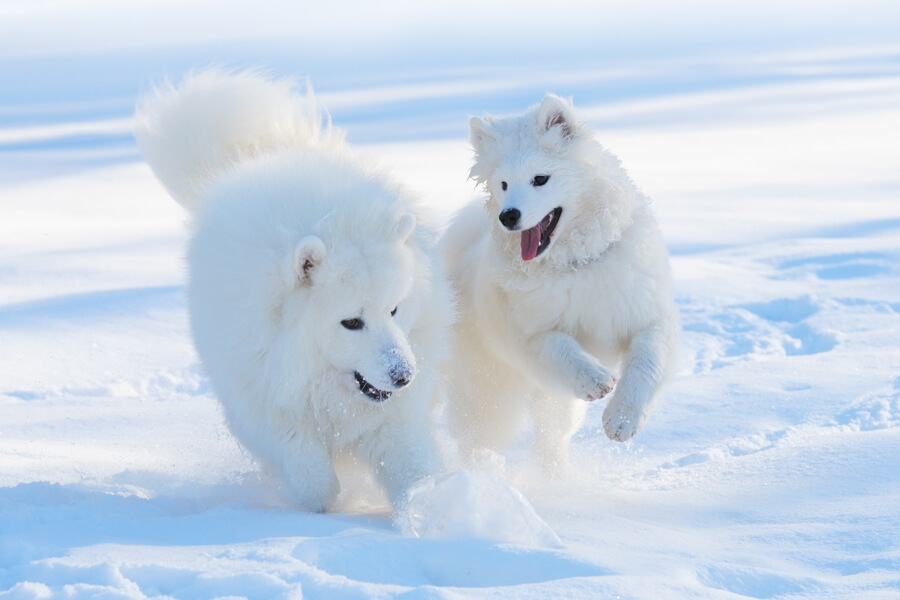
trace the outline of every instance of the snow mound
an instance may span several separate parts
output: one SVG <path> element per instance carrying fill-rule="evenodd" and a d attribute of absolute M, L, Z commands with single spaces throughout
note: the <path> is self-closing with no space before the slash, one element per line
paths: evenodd
<path fill-rule="evenodd" d="M 519 491 L 483 471 L 463 470 L 425 478 L 413 486 L 408 493 L 406 506 L 395 515 L 396 525 L 405 536 L 444 539 L 462 539 L 473 538 L 525 546 L 558 548 L 562 545 L 559 538 Z"/>

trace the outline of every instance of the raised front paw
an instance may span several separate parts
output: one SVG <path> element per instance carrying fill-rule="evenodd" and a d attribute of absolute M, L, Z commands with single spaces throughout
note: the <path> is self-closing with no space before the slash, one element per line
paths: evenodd
<path fill-rule="evenodd" d="M 641 430 L 646 420 L 646 413 L 640 410 L 632 404 L 614 397 L 607 406 L 603 414 L 603 423 L 606 434 L 612 440 L 622 442 L 629 440 Z"/>
<path fill-rule="evenodd" d="M 600 367 L 591 370 L 583 374 L 581 388 L 579 396 L 588 401 L 600 400 L 612 392 L 617 382 L 617 378 L 610 372 Z"/>

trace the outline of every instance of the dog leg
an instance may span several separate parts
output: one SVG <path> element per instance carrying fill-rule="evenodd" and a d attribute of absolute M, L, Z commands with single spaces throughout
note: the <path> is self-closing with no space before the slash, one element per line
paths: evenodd
<path fill-rule="evenodd" d="M 568 447 L 571 438 L 582 425 L 588 404 L 567 394 L 563 396 L 536 395 L 531 399 L 534 424 L 535 438 L 532 453 L 536 461 L 551 478 L 563 478 L 568 470 Z"/>
<path fill-rule="evenodd" d="M 630 342 L 621 378 L 618 383 L 614 394 L 603 414 L 604 429 L 609 438 L 616 441 L 625 441 L 631 438 L 641 430 L 651 411 L 654 399 L 667 373 L 675 342 L 673 328 L 657 325 L 635 335 Z"/>
<path fill-rule="evenodd" d="M 357 448 L 357 455 L 371 466 L 377 479 L 384 487 L 392 506 L 396 509 L 406 501 L 406 492 L 415 482 L 441 471 L 441 463 L 435 443 L 428 433 L 429 427 L 426 417 L 422 422 L 416 423 L 401 421 L 389 421 L 374 431 L 367 434 L 361 439 Z"/>
<path fill-rule="evenodd" d="M 298 503 L 311 512 L 324 512 L 332 506 L 340 490 L 340 485 L 334 469 L 332 458 L 323 444 L 310 437 L 296 435 L 286 442 L 282 453 L 284 457 L 283 470 L 285 478 Z"/>
<path fill-rule="evenodd" d="M 601 399 L 611 392 L 616 384 L 616 377 L 595 358 L 585 351 L 574 337 L 562 332 L 552 331 L 532 338 L 529 345 L 532 352 L 526 358 L 533 374 L 537 376 L 542 387 L 556 393 L 573 395 L 579 398 L 590 401 Z"/>
<path fill-rule="evenodd" d="M 447 409 L 448 425 L 459 446 L 459 454 L 464 466 L 469 467 L 476 465 L 482 450 L 502 450 L 512 445 L 521 429 L 527 406 L 522 399 L 533 387 L 530 381 L 523 381 L 521 377 L 510 376 L 509 367 L 497 359 L 479 343 L 467 339 L 460 342 L 454 354 L 451 374 L 446 390 L 448 398 Z"/>

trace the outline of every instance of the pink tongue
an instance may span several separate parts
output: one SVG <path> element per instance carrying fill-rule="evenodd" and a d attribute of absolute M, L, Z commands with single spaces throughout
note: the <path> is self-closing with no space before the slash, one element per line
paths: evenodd
<path fill-rule="evenodd" d="M 543 219 L 539 224 L 529 229 L 522 231 L 521 236 L 521 256 L 524 262 L 534 259 L 537 255 L 544 227 Z"/>

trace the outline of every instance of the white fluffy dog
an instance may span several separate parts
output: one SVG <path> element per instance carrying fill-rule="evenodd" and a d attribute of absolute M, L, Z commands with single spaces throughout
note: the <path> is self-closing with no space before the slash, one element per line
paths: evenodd
<path fill-rule="evenodd" d="M 524 416 L 531 415 L 535 434 L 534 452 L 549 470 L 566 467 L 569 440 L 584 420 L 587 401 L 602 399 L 615 389 L 602 416 L 606 433 L 613 440 L 626 441 L 643 428 L 661 384 L 673 364 L 678 329 L 667 254 L 647 199 L 638 191 L 615 157 L 601 148 L 569 102 L 551 94 L 519 117 L 470 119 L 470 138 L 476 154 L 471 176 L 488 191 L 487 201 L 466 206 L 451 224 L 440 245 L 460 296 L 453 357 L 449 364 L 451 400 L 449 404 L 450 423 L 465 452 L 483 448 L 502 449 L 514 440 Z"/>
<path fill-rule="evenodd" d="M 271 80 L 252 72 L 227 73 L 212 69 L 188 76 L 178 87 L 164 86 L 138 104 L 135 135 L 150 166 L 174 198 L 191 212 L 193 235 L 189 249 L 189 307 L 194 340 L 233 433 L 267 468 L 285 481 L 299 505 L 316 512 L 331 508 L 340 489 L 332 459 L 345 448 L 370 465 L 396 507 L 412 483 L 441 469 L 430 425 L 430 406 L 452 312 L 449 288 L 436 260 L 434 231 L 424 226 L 418 206 L 399 186 L 361 165 L 344 144 L 342 134 L 323 121 L 310 94 L 297 94 L 289 82 Z"/>

